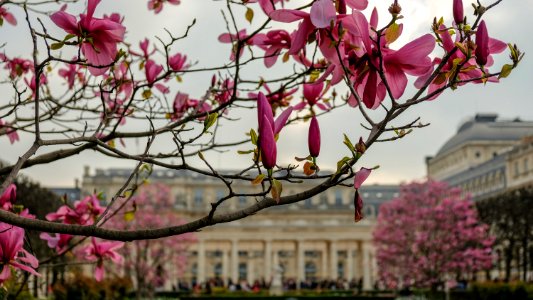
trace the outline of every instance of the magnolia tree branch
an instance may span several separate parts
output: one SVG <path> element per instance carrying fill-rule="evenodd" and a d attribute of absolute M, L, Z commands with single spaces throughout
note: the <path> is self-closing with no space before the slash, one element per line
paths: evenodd
<path fill-rule="evenodd" d="M 497 5 L 501 0 L 486 7 L 476 6 L 477 17 L 471 27 L 463 26 L 462 20 L 455 20 L 458 39 L 451 45 L 446 44 L 451 28 L 435 20 L 432 29 L 444 53 L 432 62 L 429 56 L 435 46 L 435 38 L 428 34 L 397 50 L 391 46 L 400 34 L 401 8 L 394 2 L 389 23 L 380 29 L 357 9 L 347 14 L 344 1 L 317 0 L 295 9 L 282 8 L 277 0 L 259 4 L 268 17 L 247 34 L 238 17 L 239 9 L 246 4 L 226 1 L 223 13 L 227 31 L 219 36 L 219 42 L 231 44 L 231 61 L 209 67 L 200 67 L 180 53 L 172 55 L 172 49 L 178 41 L 191 37 L 196 19 L 189 24 L 180 36 L 166 30 L 168 38 L 157 38 L 157 45 L 146 40 L 139 44 L 140 51 L 120 37 L 108 36 L 106 40 L 118 38 L 110 48 L 123 47 L 103 63 L 92 58 L 97 55 L 98 37 L 80 22 L 78 29 L 67 28 L 65 37 L 51 36 L 41 20 L 42 32 L 37 32 L 30 21 L 31 3 L 25 4 L 26 19 L 33 45 L 31 61 L 1 56 L 9 74 L 5 84 L 12 84 L 15 94 L 10 103 L 0 106 L 0 138 L 7 135 L 14 139 L 15 130 L 33 135 L 36 141 L 14 164 L 0 168 L 0 175 L 8 175 L 0 187 L 0 196 L 14 180 L 21 169 L 57 161 L 91 150 L 113 158 L 134 161 L 137 165 L 93 224 L 67 224 L 23 217 L 0 209 L 0 221 L 30 230 L 122 241 L 162 238 L 197 231 L 203 228 L 244 218 L 271 206 L 286 205 L 306 200 L 335 186 L 346 186 L 358 189 L 371 170 L 364 168 L 357 172 L 353 170 L 360 158 L 376 142 L 394 141 L 430 123 L 421 123 L 420 118 L 396 126 L 392 122 L 408 109 L 437 96 L 446 90 L 470 83 L 482 83 L 506 77 L 519 63 L 523 55 L 514 45 L 510 47 L 512 64 L 498 72 L 488 70 L 487 59 L 493 50 L 488 49 L 488 37 L 483 36 L 483 14 Z M 126 207 L 137 186 L 140 170 L 146 164 L 177 170 L 186 170 L 218 180 L 226 189 L 226 195 L 214 202 L 205 216 L 189 223 L 152 229 L 118 230 L 101 226 Z M 370 131 L 354 145 L 346 135 L 344 143 L 352 155 L 341 159 L 335 172 L 319 171 L 316 144 L 320 148 L 319 117 L 354 105 L 367 124 L 361 125 Z M 304 159 L 304 174 L 295 171 L 295 165 L 281 166 L 276 162 L 276 136 L 283 135 L 282 126 L 290 126 L 309 120 L 309 156 Z M 245 144 L 251 146 L 249 166 L 228 175 L 213 167 L 203 153 L 228 151 Z M 183 92 L 177 93 L 173 102 L 169 101 L 169 79 L 180 80 L 191 73 L 201 73 L 214 78 L 197 99 Z M 229 113 L 239 108 L 258 116 L 258 132 L 253 128 L 247 134 L 230 141 L 223 138 L 221 131 L 224 124 L 241 121 Z M 259 62 L 270 68 L 279 58 L 285 63 L 292 58 L 295 62 L 289 74 L 267 79 L 257 75 L 256 66 Z M 256 198 L 257 202 L 245 208 L 227 212 L 217 211 L 223 203 L 240 196 Z M 293 183 L 312 179 L 316 186 L 292 195 L 281 194 L 281 182 Z M 47 79 L 56 67 L 69 88 L 62 92 L 53 90 Z M 261 183 L 261 191 L 253 193 L 237 193 L 232 185 L 236 182 Z M 408 74 L 418 77 L 417 91 L 410 97 L 403 96 Z M 115 144 L 138 139 L 146 140 L 144 151 L 135 151 Z M 273 29 L 281 22 L 288 23 L 299 21 L 299 29 L 291 34 L 283 29 Z M 163 137 L 174 143 L 171 148 L 157 153 L 154 145 Z M 57 51 L 63 47 L 76 50 L 76 55 L 69 60 Z M 101 19 L 121 29 L 120 15 Z M 151 125 L 133 131 L 125 122 L 144 124 L 145 120 Z M 206 165 L 205 169 L 191 166 L 196 156 Z M 293 99 L 301 86 L 304 92 L 298 105 Z M 349 97 L 338 96 L 336 88 L 342 88 Z M 0 5 L 21 5 L 14 1 L 3 1 Z M 370 113 L 377 108 L 383 116 L 379 118 Z M 64 11 L 52 18 L 59 18 L 68 12 Z M 39 41 L 44 42 L 45 49 L 39 49 Z M 381 136 L 394 131 L 395 136 Z M 259 51 L 265 51 L 265 55 L 255 55 Z M 20 88 L 24 79 L 25 91 Z M 24 111 L 32 109 L 32 116 Z M 64 22 L 55 22 L 60 28 Z M 250 69 L 255 75 L 247 75 Z M 9 123 L 1 120 L 11 118 Z"/>

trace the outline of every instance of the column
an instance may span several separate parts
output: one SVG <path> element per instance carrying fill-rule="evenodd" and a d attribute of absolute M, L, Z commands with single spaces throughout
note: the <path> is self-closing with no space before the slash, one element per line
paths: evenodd
<path fill-rule="evenodd" d="M 230 277 L 229 270 L 229 262 L 228 251 L 225 249 L 223 249 L 222 252 L 222 272 L 223 276 L 224 284 L 227 284 Z"/>
<path fill-rule="evenodd" d="M 371 274 L 370 249 L 368 242 L 363 242 L 362 248 L 363 252 L 363 290 L 372 290 Z"/>
<path fill-rule="evenodd" d="M 298 288 L 300 287 L 300 283 L 304 281 L 305 281 L 305 253 L 302 240 L 297 240 L 296 243 L 296 257 L 297 261 L 296 265 L 297 269 L 297 280 Z"/>
<path fill-rule="evenodd" d="M 273 253 L 273 267 L 277 270 L 279 267 L 280 269 L 279 259 L 278 250 L 274 250 Z"/>
<path fill-rule="evenodd" d="M 338 262 L 337 243 L 336 241 L 332 241 L 331 240 L 329 249 L 330 255 L 330 279 L 335 281 L 338 277 L 338 272 L 337 266 Z"/>
<path fill-rule="evenodd" d="M 363 270 L 362 251 L 362 243 L 363 242 L 359 241 L 357 242 L 357 246 L 355 258 L 355 272 L 354 276 L 356 276 L 358 281 L 362 276 L 363 274 Z"/>
<path fill-rule="evenodd" d="M 349 282 L 350 281 L 354 278 L 354 271 L 353 252 L 354 250 L 352 245 L 350 243 L 347 250 L 347 262 L 346 260 L 347 268 L 347 273 L 346 278 Z"/>
<path fill-rule="evenodd" d="M 255 278 L 255 271 L 254 269 L 255 265 L 255 261 L 253 256 L 253 254 L 251 258 L 250 255 L 247 261 L 247 279 L 246 279 L 249 285 L 252 286 L 254 282 Z"/>
<path fill-rule="evenodd" d="M 327 256 L 328 248 L 328 242 L 326 241 L 322 252 L 321 263 L 322 263 L 321 272 L 322 279 L 328 279 L 328 254 Z"/>
<path fill-rule="evenodd" d="M 232 266 L 231 271 L 231 278 L 235 284 L 236 283 L 237 283 L 239 279 L 238 266 L 238 244 L 237 240 L 232 240 L 231 245 L 231 262 Z"/>
<path fill-rule="evenodd" d="M 198 249 L 197 253 L 198 257 L 197 268 L 197 282 L 200 283 L 205 282 L 205 254 L 205 245 L 203 240 L 199 240 L 198 243 Z"/>
<path fill-rule="evenodd" d="M 264 264 L 264 271 L 265 281 L 268 282 L 271 280 L 273 267 L 272 262 L 272 241 L 267 239 L 264 243 L 264 260 L 263 258 Z"/>

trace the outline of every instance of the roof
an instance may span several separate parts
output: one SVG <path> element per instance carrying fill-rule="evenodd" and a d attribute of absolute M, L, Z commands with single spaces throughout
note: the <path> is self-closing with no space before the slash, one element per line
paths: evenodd
<path fill-rule="evenodd" d="M 533 135 L 533 121 L 522 121 L 518 119 L 510 120 L 498 120 L 498 114 L 477 114 L 475 117 L 461 124 L 456 134 L 447 141 L 440 149 L 437 154 L 437 156 L 445 154 L 450 151 L 459 146 L 469 142 L 480 141 L 517 141 L 524 137 Z"/>

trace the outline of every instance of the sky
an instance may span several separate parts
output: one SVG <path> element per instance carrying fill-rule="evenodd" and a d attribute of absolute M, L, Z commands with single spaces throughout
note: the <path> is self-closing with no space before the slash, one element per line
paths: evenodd
<path fill-rule="evenodd" d="M 418 129 L 404 138 L 394 142 L 375 144 L 360 163 L 360 166 L 371 167 L 381 165 L 379 169 L 370 176 L 367 183 L 395 184 L 423 178 L 426 174 L 425 157 L 434 155 L 447 140 L 454 135 L 460 124 L 477 113 L 497 113 L 502 119 L 514 119 L 533 120 L 533 106 L 531 95 L 533 60 L 533 41 L 529 30 L 533 27 L 533 0 L 503 0 L 500 5 L 485 16 L 490 36 L 508 42 L 515 43 L 526 54 L 521 64 L 509 77 L 498 84 L 468 85 L 454 91 L 448 90 L 436 100 L 418 105 L 405 112 L 395 125 L 400 125 L 420 117 L 422 122 L 432 124 L 427 128 Z M 104 13 L 119 12 L 126 16 L 124 23 L 127 29 L 127 38 L 133 45 L 145 37 L 166 36 L 163 27 L 179 36 L 195 17 L 197 21 L 186 40 L 181 41 L 174 49 L 186 54 L 200 66 L 220 65 L 221 61 L 228 62 L 230 46 L 218 44 L 217 38 L 226 28 L 221 12 L 225 1 L 183 0 L 179 6 L 166 6 L 162 13 L 157 15 L 146 11 L 146 0 L 103 0 L 95 15 L 100 16 Z M 322 136 L 322 150 L 318 163 L 322 169 L 334 169 L 337 160 L 348 154 L 342 142 L 344 132 L 354 140 L 367 133 L 359 124 L 363 120 L 356 109 L 343 109 L 320 117 Z M 81 179 L 84 165 L 88 165 L 92 168 L 133 167 L 135 162 L 114 160 L 89 151 L 80 155 L 57 162 L 27 169 L 22 172 L 45 186 L 73 186 L 75 177 Z M 396 43 L 400 45 L 428 32 L 433 18 L 444 17 L 450 24 L 452 0 L 400 0 L 405 25 L 403 35 Z M 295 164 L 294 156 L 307 156 L 307 124 L 286 127 L 278 142 L 278 162 L 283 165 L 290 163 Z M 0 30 L 0 45 L 5 44 L 4 51 L 9 55 L 28 55 L 31 46 L 26 28 L 20 25 L 15 28 L 5 24 Z M 255 126 L 255 111 L 234 111 L 229 114 L 241 121 L 222 127 L 222 136 L 232 140 L 244 137 L 244 133 Z M 216 168 L 228 169 L 247 166 L 251 157 L 238 155 L 234 152 L 209 155 L 208 158 Z M 6 137 L 0 137 L 0 158 L 12 162 L 28 148 L 32 141 L 30 136 L 22 134 L 22 142 L 10 145 Z M 194 75 L 185 76 L 183 85 L 177 87 L 172 91 L 185 90 L 193 96 L 199 97 L 211 79 L 211 75 L 204 74 Z M 249 76 L 275 76 L 293 65 L 266 69 L 259 65 L 247 71 Z M 380 25 L 387 21 L 387 8 L 392 1 L 370 0 L 366 15 L 376 5 L 381 16 Z M 68 11 L 76 14 L 82 11 L 84 3 L 68 6 Z M 42 17 L 51 33 L 60 36 L 61 31 Z M 259 9 L 255 4 L 255 18 L 251 26 L 258 26 L 261 16 Z M 506 63 L 507 53 L 495 57 L 497 66 Z M 473 12 L 469 2 L 465 0 L 464 5 L 468 17 Z M 414 92 L 411 80 L 404 96 L 408 96 Z M 22 24 L 22 12 L 14 9 L 13 12 Z M 2 97 L 0 104 L 11 99 Z M 305 0 L 290 1 L 291 5 Z M 58 6 L 51 6 L 50 10 L 57 10 Z M 5 91 L 5 87 L 0 86 L 0 92 Z M 244 17 L 244 10 L 237 10 Z M 482 1 L 485 5 L 491 2 Z"/>

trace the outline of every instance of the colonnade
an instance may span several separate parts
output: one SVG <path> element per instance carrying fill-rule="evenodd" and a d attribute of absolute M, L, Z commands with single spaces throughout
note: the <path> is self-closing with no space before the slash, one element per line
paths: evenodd
<path fill-rule="evenodd" d="M 300 282 L 307 280 L 331 280 L 344 279 L 348 281 L 362 279 L 363 289 L 370 289 L 374 281 L 376 270 L 374 252 L 370 241 L 358 240 L 314 240 L 298 239 L 288 240 L 284 239 L 246 240 L 233 239 L 229 240 L 204 240 L 200 239 L 193 251 L 196 257 L 190 261 L 194 266 L 189 276 L 199 282 L 204 282 L 211 278 L 218 277 L 235 282 L 245 280 L 249 283 L 263 279 L 270 282 L 278 267 L 284 279 L 290 278 Z"/>

